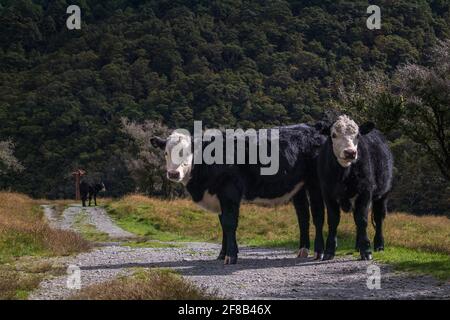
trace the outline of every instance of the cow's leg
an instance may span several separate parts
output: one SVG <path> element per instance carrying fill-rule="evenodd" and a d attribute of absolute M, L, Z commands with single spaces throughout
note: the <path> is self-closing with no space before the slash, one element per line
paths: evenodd
<path fill-rule="evenodd" d="M 370 246 L 370 241 L 367 234 L 368 217 L 370 202 L 371 204 L 371 196 L 369 192 L 366 192 L 359 195 L 356 199 L 355 203 L 354 218 L 356 226 L 357 232 L 357 240 L 361 258 L 361 260 L 372 260 L 372 254 Z"/>
<path fill-rule="evenodd" d="M 97 206 L 96 197 L 97 194 L 95 192 L 93 196 L 94 200 L 94 205 Z"/>
<path fill-rule="evenodd" d="M 83 208 L 84 207 L 86 206 L 87 194 L 85 191 L 86 190 L 81 190 L 80 193 L 82 204 Z"/>
<path fill-rule="evenodd" d="M 218 196 L 220 201 L 221 209 L 223 232 L 225 233 L 226 243 L 226 253 L 225 257 L 224 264 L 236 264 L 238 255 L 238 247 L 236 239 L 236 232 L 238 225 L 239 210 L 241 197 L 241 193 L 239 189 L 233 184 L 229 183 L 229 184 L 224 185 L 219 195 Z"/>
<path fill-rule="evenodd" d="M 324 260 L 330 260 L 334 259 L 335 253 L 337 246 L 337 228 L 339 224 L 340 220 L 340 209 L 339 204 L 336 200 L 331 198 L 332 197 L 325 196 L 325 202 L 327 207 L 328 229 L 328 237 L 326 243 L 325 253 L 323 259 Z"/>
<path fill-rule="evenodd" d="M 89 206 L 91 206 L 92 194 L 89 193 L 89 197 L 88 195 L 89 199 Z"/>
<path fill-rule="evenodd" d="M 298 257 L 301 258 L 307 258 L 309 253 L 310 246 L 309 231 L 310 219 L 309 202 L 306 194 L 306 190 L 307 189 L 303 188 L 294 196 L 293 201 L 296 212 L 299 225 L 300 237 Z"/>
<path fill-rule="evenodd" d="M 320 260 L 323 258 L 324 246 L 323 230 L 324 218 L 325 211 L 324 208 L 324 204 L 321 191 L 319 186 L 312 185 L 308 190 L 309 190 L 310 201 L 313 221 L 315 228 L 315 233 L 314 250 L 315 254 L 314 257 L 316 260 Z"/>
<path fill-rule="evenodd" d="M 383 222 L 386 216 L 387 210 L 387 198 L 385 197 L 373 202 L 373 206 L 372 211 L 375 227 L 374 247 L 374 251 L 380 251 L 384 250 L 384 245 L 383 226 Z"/>
<path fill-rule="evenodd" d="M 219 217 L 222 233 L 222 247 L 218 257 L 217 256 L 217 260 L 224 260 L 226 255 L 226 251 L 227 245 L 226 246 L 227 241 L 226 236 L 223 225 L 222 220 L 222 214 L 220 214 Z"/>
<path fill-rule="evenodd" d="M 238 226 L 239 204 L 237 203 L 232 203 L 225 205 L 222 209 L 223 220 L 223 224 L 226 240 L 226 254 L 224 264 L 237 264 L 238 248 L 236 238 L 236 231 Z"/>

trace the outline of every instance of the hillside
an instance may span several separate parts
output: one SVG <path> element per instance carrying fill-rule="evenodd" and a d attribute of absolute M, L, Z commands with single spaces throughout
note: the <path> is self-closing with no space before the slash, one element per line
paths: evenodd
<path fill-rule="evenodd" d="M 374 1 L 383 8 L 383 28 L 378 31 L 370 31 L 365 27 L 367 1 L 323 1 L 307 0 L 285 1 L 130 1 L 123 0 L 95 1 L 69 1 L 81 5 L 83 22 L 81 31 L 68 31 L 65 26 L 67 1 L 25 0 L 0 0 L 0 140 L 10 138 L 16 143 L 16 155 L 26 169 L 21 174 L 12 173 L 1 178 L 0 185 L 37 197 L 63 198 L 73 196 L 72 169 L 79 167 L 102 176 L 109 188 L 109 195 L 118 196 L 134 190 L 135 186 L 125 164 L 130 142 L 121 130 L 121 116 L 138 121 L 161 120 L 169 127 L 192 127 L 192 119 L 200 119 L 209 127 L 260 127 L 316 120 L 336 95 L 337 84 L 351 81 L 358 70 L 377 70 L 389 74 L 404 62 L 425 62 L 429 48 L 438 40 L 450 37 L 450 8 L 447 1 L 434 0 L 400 1 Z M 448 209 L 448 186 L 426 160 L 411 162 L 402 160 L 398 169 L 400 189 L 406 196 L 393 201 L 394 208 L 422 213 L 441 213 Z M 400 175 L 412 172 L 427 172 L 417 177 L 417 184 L 412 186 Z M 403 158 L 405 150 L 416 150 L 414 146 L 401 142 L 395 155 Z M 426 190 L 444 190 L 425 197 Z"/>

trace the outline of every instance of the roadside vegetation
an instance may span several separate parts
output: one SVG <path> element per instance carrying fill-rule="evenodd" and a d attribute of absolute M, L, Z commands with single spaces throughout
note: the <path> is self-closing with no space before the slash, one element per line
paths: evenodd
<path fill-rule="evenodd" d="M 26 298 L 27 292 L 36 287 L 42 278 L 47 274 L 55 272 L 55 266 L 50 262 L 41 261 L 41 257 L 47 258 L 68 255 L 87 250 L 90 246 L 88 242 L 75 232 L 51 229 L 45 220 L 38 200 L 34 200 L 24 195 L 14 193 L 0 192 L 0 299 Z"/>
<path fill-rule="evenodd" d="M 107 208 L 110 214 L 122 228 L 150 240 L 171 241 L 208 241 L 219 242 L 220 230 L 217 215 L 206 212 L 199 208 L 189 200 L 166 201 L 139 195 L 129 195 L 120 200 L 108 203 Z M 403 213 L 390 213 L 386 220 L 385 229 L 386 251 L 374 253 L 374 258 L 378 261 L 391 264 L 399 270 L 423 274 L 430 274 L 440 279 L 446 280 L 450 279 L 450 219 L 443 216 L 415 216 Z M 294 249 L 298 247 L 298 228 L 294 208 L 290 205 L 273 208 L 260 207 L 255 205 L 245 204 L 242 208 L 239 222 L 238 235 L 239 243 L 254 246 L 286 247 Z M 352 215 L 342 213 L 338 233 L 338 254 L 354 254 L 355 240 L 355 228 Z M 370 237 L 373 238 L 374 230 L 369 227 Z M 314 239 L 314 230 L 311 226 L 311 239 Z M 323 233 L 326 235 L 326 226 Z"/>
<path fill-rule="evenodd" d="M 131 276 L 125 276 L 106 282 L 94 285 L 81 289 L 79 293 L 71 298 L 74 300 L 206 300 L 217 299 L 214 293 L 207 292 L 206 289 L 197 287 L 192 283 L 182 278 L 179 274 L 167 269 L 154 269 L 150 270 L 147 269 L 143 270 L 138 270 Z"/>

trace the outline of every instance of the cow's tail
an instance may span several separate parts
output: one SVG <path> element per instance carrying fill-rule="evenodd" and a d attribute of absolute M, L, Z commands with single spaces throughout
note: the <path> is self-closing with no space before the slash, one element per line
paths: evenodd
<path fill-rule="evenodd" d="M 375 229 L 376 229 L 376 225 L 374 216 L 375 214 L 373 209 L 372 207 L 371 214 L 371 221 L 372 225 L 374 228 Z"/>
<path fill-rule="evenodd" d="M 386 218 L 386 214 L 387 212 L 386 208 L 382 208 L 387 204 L 383 203 L 385 199 L 380 199 L 377 203 L 373 204 L 371 210 L 371 222 L 374 228 L 376 228 L 376 221 L 381 221 L 381 223 Z M 373 207 L 376 206 L 375 208 Z"/>

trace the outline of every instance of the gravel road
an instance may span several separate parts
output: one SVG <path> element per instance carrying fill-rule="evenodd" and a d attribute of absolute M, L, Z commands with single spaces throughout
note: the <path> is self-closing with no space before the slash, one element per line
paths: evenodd
<path fill-rule="evenodd" d="M 145 268 L 162 267 L 178 270 L 184 277 L 203 287 L 216 292 L 222 297 L 234 299 L 430 299 L 450 299 L 450 283 L 442 283 L 429 276 L 413 276 L 409 274 L 394 272 L 390 266 L 364 261 L 357 261 L 351 256 L 338 258 L 334 261 L 320 262 L 310 259 L 296 259 L 293 252 L 281 249 L 241 247 L 238 264 L 224 266 L 221 261 L 214 260 L 220 249 L 218 245 L 209 243 L 177 243 L 178 247 L 150 248 L 132 248 L 123 243 L 110 243 L 74 257 L 67 258 L 66 264 L 81 267 L 81 284 L 84 286 L 109 280 L 121 275 L 131 274 L 137 267 Z M 77 292 L 66 287 L 67 277 L 61 276 L 43 281 L 38 289 L 30 295 L 30 299 L 65 299 Z M 114 238 L 129 238 L 130 234 L 115 225 L 100 206 L 83 211 L 91 217 L 89 221 L 102 231 L 109 234 Z M 54 227 L 71 228 L 71 221 L 84 210 L 78 206 L 70 206 L 64 211 L 63 217 L 55 218 L 53 207 L 45 206 L 45 212 Z M 378 266 L 381 271 L 380 289 L 371 289 L 367 288 L 368 274 L 368 267 Z"/>

